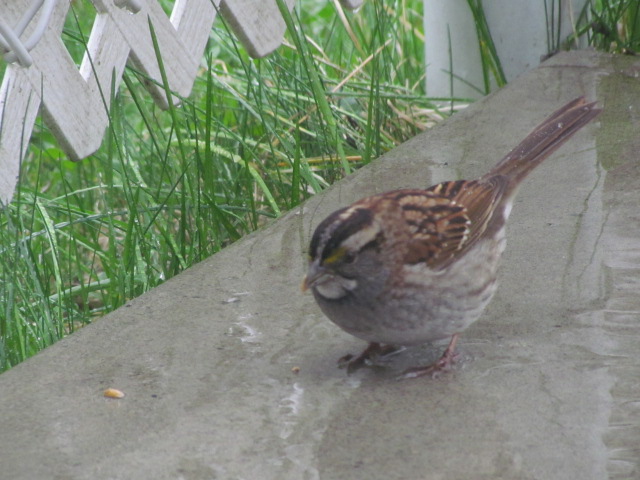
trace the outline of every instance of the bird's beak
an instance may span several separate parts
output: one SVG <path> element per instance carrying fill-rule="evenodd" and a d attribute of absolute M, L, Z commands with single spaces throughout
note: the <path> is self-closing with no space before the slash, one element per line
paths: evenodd
<path fill-rule="evenodd" d="M 304 294 L 309 288 L 313 287 L 317 280 L 326 274 L 326 272 L 324 268 L 320 266 L 317 262 L 312 262 L 314 263 L 310 263 L 308 271 L 302 282 L 301 290 Z"/>

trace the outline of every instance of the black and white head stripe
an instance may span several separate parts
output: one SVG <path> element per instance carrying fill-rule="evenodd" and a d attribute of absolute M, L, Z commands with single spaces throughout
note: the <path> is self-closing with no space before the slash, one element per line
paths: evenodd
<path fill-rule="evenodd" d="M 351 206 L 337 211 L 328 216 L 316 229 L 312 238 L 310 246 L 310 254 L 312 258 L 324 260 L 331 255 L 338 247 L 342 247 L 347 251 L 356 252 L 376 238 L 380 229 L 379 225 L 375 222 L 373 212 L 368 208 L 361 206 Z"/>

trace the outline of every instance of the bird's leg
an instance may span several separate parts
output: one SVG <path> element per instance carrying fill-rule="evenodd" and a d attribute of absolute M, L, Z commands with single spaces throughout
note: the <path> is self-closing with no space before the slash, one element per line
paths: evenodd
<path fill-rule="evenodd" d="M 397 351 L 402 348 L 391 345 L 385 345 L 375 342 L 371 342 L 361 353 L 360 355 L 354 358 L 354 355 L 348 354 L 340 358 L 338 361 L 339 368 L 346 368 L 348 373 L 350 374 L 370 363 L 371 359 L 379 356 L 383 356 Z"/>
<path fill-rule="evenodd" d="M 403 378 L 414 378 L 429 375 L 436 377 L 444 371 L 449 369 L 452 363 L 454 363 L 458 355 L 455 351 L 455 349 L 458 339 L 459 334 L 455 333 L 452 337 L 448 346 L 439 360 L 432 365 L 421 367 L 415 367 L 405 370 L 402 375 Z"/>

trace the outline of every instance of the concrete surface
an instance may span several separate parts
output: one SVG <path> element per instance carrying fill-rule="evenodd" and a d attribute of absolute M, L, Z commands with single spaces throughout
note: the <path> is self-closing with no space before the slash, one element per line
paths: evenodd
<path fill-rule="evenodd" d="M 426 134 L 418 136 L 295 211 L 0 376 L 0 477 L 10 479 L 492 479 L 640 479 L 640 212 L 640 59 L 585 53 L 562 54 Z M 402 368 L 437 357 L 442 346 L 415 348 L 349 376 L 336 367 L 336 358 L 365 346 L 324 319 L 311 297 L 298 291 L 305 266 L 304 252 L 313 227 L 329 212 L 364 195 L 400 187 L 414 187 L 484 172 L 553 110 L 580 94 L 599 101 L 605 111 L 544 164 L 523 187 L 513 209 L 498 294 L 482 318 L 460 338 L 461 361 L 453 371 L 437 379 L 395 380 Z M 105 399 L 101 393 L 109 386 L 126 392 L 122 400 Z"/>

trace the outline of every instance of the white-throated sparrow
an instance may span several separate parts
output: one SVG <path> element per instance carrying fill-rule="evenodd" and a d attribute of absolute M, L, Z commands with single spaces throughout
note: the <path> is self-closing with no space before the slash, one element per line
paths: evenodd
<path fill-rule="evenodd" d="M 499 260 L 505 246 L 505 226 L 517 188 L 530 172 L 581 128 L 599 114 L 600 110 L 580 97 L 560 108 L 535 129 L 488 173 L 477 180 L 461 180 L 444 182 L 425 189 L 401 189 L 367 197 L 331 214 L 317 226 L 310 243 L 308 272 L 303 282 L 303 290 L 311 289 L 320 308 L 330 320 L 352 335 L 370 342 L 369 346 L 356 360 L 347 355 L 350 370 L 362 365 L 372 355 L 400 346 L 416 345 L 448 338 L 452 340 L 436 365 L 412 369 L 406 372 L 409 377 L 432 373 L 447 367 L 453 359 L 458 335 L 478 319 L 496 291 Z"/>

